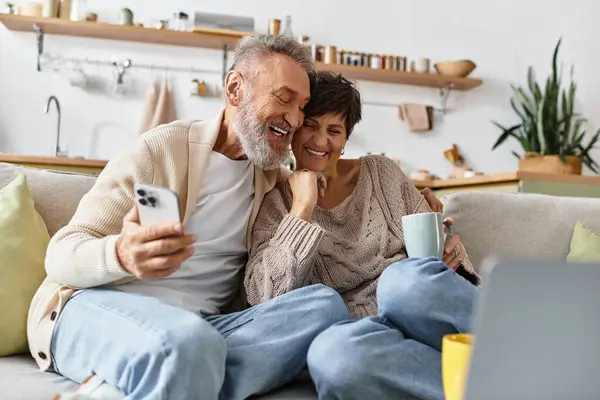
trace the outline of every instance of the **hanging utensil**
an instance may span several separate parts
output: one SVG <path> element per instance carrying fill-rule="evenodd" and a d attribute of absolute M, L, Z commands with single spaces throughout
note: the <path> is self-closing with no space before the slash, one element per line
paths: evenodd
<path fill-rule="evenodd" d="M 37 58 L 37 71 L 41 73 L 41 57 L 43 53 L 44 33 L 40 26 L 38 24 L 34 24 L 34 29 L 36 33 L 37 45 L 38 49 Z"/>
<path fill-rule="evenodd" d="M 125 90 L 124 85 L 124 77 L 128 69 L 132 66 L 132 61 L 129 59 L 127 59 L 122 62 L 113 61 L 112 64 L 115 68 L 115 75 L 116 79 L 115 81 L 114 88 L 117 93 L 124 93 Z"/>

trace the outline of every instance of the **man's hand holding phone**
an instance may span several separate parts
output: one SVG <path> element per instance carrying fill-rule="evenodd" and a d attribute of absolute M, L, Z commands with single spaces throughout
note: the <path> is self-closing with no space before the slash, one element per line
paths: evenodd
<path fill-rule="evenodd" d="M 184 234 L 184 225 L 180 222 L 160 224 L 146 227 L 141 226 L 137 209 L 135 205 L 132 210 L 125 216 L 121 233 L 116 245 L 117 255 L 122 267 L 137 278 L 145 280 L 165 278 L 178 270 L 181 264 L 193 254 L 196 238 L 194 234 Z"/>

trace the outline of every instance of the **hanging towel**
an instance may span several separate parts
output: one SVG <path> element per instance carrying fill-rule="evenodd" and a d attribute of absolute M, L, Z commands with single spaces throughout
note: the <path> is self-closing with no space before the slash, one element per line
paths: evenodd
<path fill-rule="evenodd" d="M 145 108 L 139 132 L 141 134 L 160 125 L 169 123 L 175 120 L 175 114 L 172 102 L 171 94 L 168 83 L 166 81 L 160 84 L 154 83 L 151 87 L 148 92 Z"/>
<path fill-rule="evenodd" d="M 405 123 L 409 131 L 414 132 L 424 132 L 432 129 L 433 111 L 433 107 L 426 106 L 420 104 L 408 103 L 406 104 L 402 104 L 399 108 L 399 116 Z"/>
<path fill-rule="evenodd" d="M 162 84 L 157 103 L 156 111 L 154 115 L 153 128 L 159 125 L 169 123 L 175 121 L 175 112 L 174 107 L 172 101 L 172 94 L 168 82 L 165 80 Z"/>

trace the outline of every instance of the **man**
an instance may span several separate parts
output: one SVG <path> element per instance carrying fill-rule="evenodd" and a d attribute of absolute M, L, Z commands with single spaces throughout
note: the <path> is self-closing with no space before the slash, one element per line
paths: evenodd
<path fill-rule="evenodd" d="M 226 108 L 213 120 L 189 122 L 177 121 L 145 133 L 133 147 L 110 161 L 89 193 L 84 196 L 71 222 L 54 236 L 48 248 L 46 263 L 48 276 L 32 301 L 28 323 L 29 348 L 42 370 L 52 369 L 77 382 L 86 381 L 77 393 L 90 393 L 91 398 L 165 399 L 242 399 L 277 387 L 292 379 L 305 367 L 308 348 L 314 338 L 326 328 L 349 317 L 339 294 L 323 286 L 311 286 L 238 313 L 224 314 L 225 307 L 235 298 L 239 287 L 239 273 L 245 264 L 252 225 L 265 193 L 272 189 L 293 133 L 303 122 L 303 108 L 310 96 L 309 76 L 314 64 L 307 48 L 285 37 L 260 36 L 243 38 L 235 50 L 234 63 L 225 80 Z M 169 188 L 178 194 L 184 222 L 142 228 L 134 203 L 133 182 L 141 182 Z"/>

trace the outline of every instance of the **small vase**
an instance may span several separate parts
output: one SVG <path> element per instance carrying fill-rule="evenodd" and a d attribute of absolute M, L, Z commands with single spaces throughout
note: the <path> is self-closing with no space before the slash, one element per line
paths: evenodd
<path fill-rule="evenodd" d="M 120 24 L 122 25 L 126 25 L 130 26 L 133 25 L 133 13 L 130 9 L 126 8 L 125 8 L 121 10 L 120 17 Z"/>

